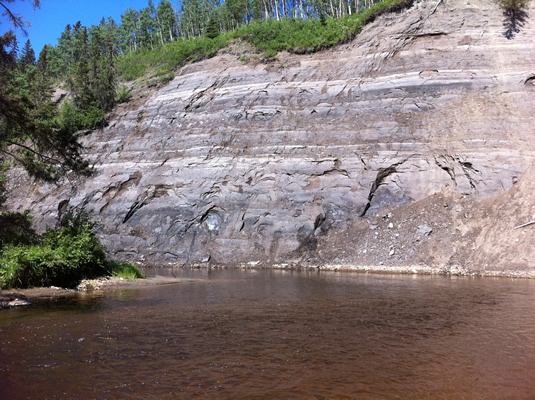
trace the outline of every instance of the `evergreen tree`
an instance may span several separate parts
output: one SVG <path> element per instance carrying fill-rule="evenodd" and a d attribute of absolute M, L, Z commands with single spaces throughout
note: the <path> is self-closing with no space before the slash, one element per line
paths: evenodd
<path fill-rule="evenodd" d="M 220 33 L 219 29 L 219 25 L 216 19 L 215 18 L 211 18 L 208 23 L 205 32 L 205 36 L 211 39 L 216 38 Z"/>
<path fill-rule="evenodd" d="M 0 37 L 0 152 L 23 165 L 31 175 L 50 181 L 57 179 L 62 171 L 75 170 L 80 172 L 87 171 L 88 164 L 81 159 L 80 152 L 81 147 L 73 133 L 57 128 L 53 121 L 55 114 L 55 107 L 49 107 L 50 103 L 40 104 L 32 98 L 31 88 L 33 84 L 26 80 L 17 67 L 16 52 L 16 37 L 11 31 Z M 32 66 L 32 70 L 37 70 Z"/>
<path fill-rule="evenodd" d="M 41 105 L 45 104 L 51 101 L 53 89 L 52 88 L 52 81 L 50 77 L 49 68 L 49 49 L 52 48 L 48 45 L 45 45 L 42 50 L 39 56 L 37 63 L 36 79 L 35 80 L 34 100 L 36 104 Z"/>
<path fill-rule="evenodd" d="M 14 27 L 20 29 L 26 36 L 27 34 L 25 27 L 30 25 L 29 23 L 24 21 L 20 15 L 13 13 L 7 5 L 14 2 L 16 0 L 0 0 L 0 9 L 2 9 L 2 14 Z M 32 0 L 33 5 L 35 10 L 40 7 L 40 0 Z"/>
<path fill-rule="evenodd" d="M 96 103 L 95 97 L 91 88 L 90 74 L 89 41 L 87 28 L 79 22 L 74 26 L 74 57 L 71 63 L 69 76 L 67 81 L 76 107 L 82 110 L 87 110 Z"/>
<path fill-rule="evenodd" d="M 37 64 L 36 63 L 36 61 L 35 52 L 32 47 L 29 39 L 28 39 L 25 44 L 25 45 L 22 50 L 21 54 L 18 61 L 22 69 L 24 69 L 28 66 Z"/>

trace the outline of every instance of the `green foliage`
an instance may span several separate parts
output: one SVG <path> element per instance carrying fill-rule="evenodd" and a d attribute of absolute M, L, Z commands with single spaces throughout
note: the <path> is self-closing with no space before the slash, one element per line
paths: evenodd
<path fill-rule="evenodd" d="M 90 106 L 84 110 L 77 108 L 72 101 L 66 100 L 62 105 L 59 112 L 58 121 L 59 127 L 64 130 L 73 134 L 83 129 L 94 129 L 103 125 L 105 121 L 105 113 L 99 108 L 95 106 Z"/>
<path fill-rule="evenodd" d="M 119 262 L 113 261 L 109 261 L 106 265 L 106 269 L 110 272 L 112 276 L 118 277 L 126 279 L 137 279 L 144 278 L 144 275 L 141 271 L 136 265 L 129 263 Z"/>
<path fill-rule="evenodd" d="M 70 170 L 83 173 L 87 172 L 87 164 L 82 159 L 80 153 L 81 147 L 78 143 L 75 135 L 65 130 L 57 129 L 55 120 L 57 111 L 56 106 L 50 99 L 50 86 L 48 78 L 42 68 L 43 64 L 35 66 L 30 64 L 22 68 L 18 68 L 15 51 L 16 47 L 16 39 L 11 31 L 0 37 L 0 153 L 11 158 L 27 169 L 29 173 L 36 177 L 49 181 L 57 180 L 63 173 Z"/>
<path fill-rule="evenodd" d="M 130 101 L 132 97 L 132 93 L 128 90 L 126 86 L 122 86 L 120 90 L 118 92 L 116 97 L 116 101 L 118 104 L 122 103 L 126 103 Z"/>
<path fill-rule="evenodd" d="M 45 234 L 40 237 L 34 236 L 29 240 L 11 240 L 0 249 L 0 288 L 43 286 L 54 286 L 70 287 L 76 285 L 80 280 L 109 274 L 129 279 L 142 278 L 143 275 L 137 266 L 126 263 L 122 263 L 106 260 L 105 248 L 99 241 L 95 233 L 95 225 L 91 220 L 91 215 L 83 210 L 77 211 L 69 209 L 62 218 L 58 229 L 48 229 Z M 18 214 L 12 213 L 16 220 L 21 221 L 28 227 L 31 223 L 31 219 L 28 214 Z"/>
<path fill-rule="evenodd" d="M 5 246 L 10 244 L 14 245 L 25 244 L 30 244 L 34 243 L 38 240 L 38 236 L 32 227 L 32 218 L 28 211 L 23 213 L 13 212 L 0 212 L 0 250 Z"/>
<path fill-rule="evenodd" d="M 154 50 L 146 50 L 124 56 L 118 56 L 117 65 L 121 75 L 124 79 L 131 80 L 142 77 L 148 70 L 152 71 L 152 77 L 158 78 L 162 77 L 166 80 L 173 76 L 172 72 L 177 66 L 211 57 L 215 55 L 217 51 L 227 45 L 228 41 L 225 35 L 220 35 L 212 39 L 203 36 L 188 40 L 174 41 Z"/>
<path fill-rule="evenodd" d="M 149 63 L 145 62 L 146 58 L 143 54 L 148 51 L 141 51 L 138 53 L 133 53 L 117 57 L 116 61 L 116 65 L 119 72 L 120 77 L 127 81 L 131 81 L 136 79 L 144 75 L 149 67 Z"/>
<path fill-rule="evenodd" d="M 126 80 L 138 79 L 144 76 L 149 76 L 149 80 L 155 84 L 164 83 L 173 78 L 172 71 L 178 66 L 214 56 L 218 51 L 226 46 L 231 39 L 239 39 L 247 41 L 263 52 L 265 58 L 271 58 L 281 51 L 289 51 L 299 53 L 304 53 L 317 51 L 351 39 L 354 35 L 358 33 L 364 24 L 378 13 L 390 7 L 408 2 L 405 0 L 387 0 L 367 8 L 363 12 L 340 18 L 326 18 L 325 14 L 321 14 L 319 19 L 302 19 L 292 18 L 279 21 L 274 19 L 258 20 L 242 26 L 231 32 L 220 34 L 216 18 L 205 19 L 206 27 L 204 36 L 195 37 L 188 40 L 180 40 L 168 42 L 163 46 L 150 50 L 146 49 L 117 57 L 116 63 L 121 77 Z M 191 0 L 183 3 L 183 19 L 186 14 L 193 20 L 189 7 L 197 7 L 198 4 Z M 197 32 L 196 28 L 192 28 L 192 32 Z"/>
<path fill-rule="evenodd" d="M 308 53 L 331 47 L 348 40 L 358 33 L 366 22 L 377 13 L 396 4 L 400 4 L 406 0 L 387 0 L 376 4 L 359 13 L 337 19 L 331 18 L 326 19 L 324 14 L 320 14 L 320 18 L 307 20 L 291 18 L 279 21 L 275 20 L 259 21 L 240 26 L 231 36 L 247 41 L 263 52 L 266 58 L 272 57 L 281 51 L 287 51 L 299 53 Z"/>
<path fill-rule="evenodd" d="M 55 285 L 65 287 L 73 286 L 81 279 L 94 277 L 106 274 L 106 264 L 105 249 L 96 236 L 94 230 L 94 225 L 90 222 L 88 214 L 83 211 L 76 213 L 69 211 L 62 220 L 60 228 L 56 229 L 48 229 L 37 244 L 10 244 L 5 246 L 0 254 L 0 288 L 43 286 Z"/>
<path fill-rule="evenodd" d="M 527 8 L 528 4 L 529 4 L 530 0 L 496 0 L 499 6 L 503 9 L 505 13 L 509 13 L 519 11 L 524 9 Z"/>
<path fill-rule="evenodd" d="M 205 36 L 210 39 L 213 39 L 219 36 L 220 32 L 217 20 L 213 18 L 211 19 L 210 19 L 207 25 L 205 32 Z"/>
<path fill-rule="evenodd" d="M 23 69 L 27 67 L 28 66 L 37 64 L 36 63 L 36 58 L 35 53 L 32 47 L 31 46 L 30 40 L 28 39 L 25 44 L 25 45 L 22 50 L 21 54 L 18 60 L 19 64 Z"/>

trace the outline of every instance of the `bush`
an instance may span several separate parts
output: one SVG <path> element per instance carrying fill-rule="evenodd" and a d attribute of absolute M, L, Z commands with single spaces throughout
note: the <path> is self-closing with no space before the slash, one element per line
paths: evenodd
<path fill-rule="evenodd" d="M 62 218 L 59 229 L 48 229 L 44 235 L 35 243 L 29 244 L 7 244 L 0 253 L 0 288 L 43 286 L 51 286 L 74 287 L 80 280 L 109 274 L 110 262 L 106 260 L 105 248 L 99 241 L 95 233 L 95 224 L 91 222 L 89 214 L 83 210 L 76 212 L 70 209 Z"/>
<path fill-rule="evenodd" d="M 226 46 L 228 42 L 225 35 L 219 35 L 215 38 L 199 37 L 188 40 L 180 40 L 171 42 L 164 45 L 153 50 L 145 50 L 117 57 L 117 64 L 121 77 L 126 80 L 134 80 L 142 77 L 151 71 L 153 80 L 159 83 L 164 83 L 170 80 L 174 76 L 172 71 L 180 65 L 190 62 L 198 61 L 202 59 L 214 56 L 218 50 Z"/>
<path fill-rule="evenodd" d="M 525 9 L 528 5 L 530 0 L 496 0 L 496 1 L 503 10 L 506 13 L 510 13 L 518 11 Z"/>
<path fill-rule="evenodd" d="M 130 91 L 124 86 L 122 86 L 122 87 L 118 92 L 116 97 L 116 101 L 118 104 L 122 103 L 126 103 L 130 101 L 132 97 L 132 95 Z"/>
<path fill-rule="evenodd" d="M 74 105 L 72 101 L 67 100 L 61 106 L 58 119 L 58 123 L 61 129 L 67 132 L 74 133 L 83 129 L 94 129 L 102 125 L 102 124 L 105 119 L 105 113 L 97 107 L 91 106 L 86 110 L 80 110 Z"/>
<path fill-rule="evenodd" d="M 279 21 L 274 20 L 258 21 L 240 26 L 236 31 L 232 32 L 232 37 L 239 38 L 248 42 L 264 53 L 264 58 L 270 58 L 282 51 L 287 51 L 299 53 L 309 53 L 333 46 L 351 39 L 359 32 L 363 25 L 372 20 L 374 16 L 391 7 L 405 3 L 409 4 L 411 0 L 387 0 L 376 4 L 360 13 L 338 19 L 326 18 L 322 13 L 317 20 L 286 19 Z"/>
<path fill-rule="evenodd" d="M 94 277 L 106 274 L 105 263 L 105 250 L 93 233 L 90 227 L 84 227 L 78 234 L 74 235 L 66 228 L 61 228 L 57 230 L 47 230 L 40 244 L 26 245 L 9 245 L 4 248 L 0 257 L 0 287 L 4 288 L 17 287 L 48 286 L 52 285 L 66 287 L 74 286 L 81 279 Z"/>
<path fill-rule="evenodd" d="M 38 239 L 38 236 L 32 227 L 32 218 L 29 212 L 20 213 L 14 212 L 0 212 L 0 250 L 5 246 L 9 244 L 29 244 L 36 243 Z"/>

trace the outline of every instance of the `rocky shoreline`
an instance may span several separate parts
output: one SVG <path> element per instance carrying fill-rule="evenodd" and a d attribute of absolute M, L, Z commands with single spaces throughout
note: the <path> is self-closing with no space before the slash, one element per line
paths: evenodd
<path fill-rule="evenodd" d="M 458 265 L 446 266 L 411 265 L 405 266 L 373 265 L 330 264 L 320 265 L 308 265 L 304 266 L 290 263 L 274 264 L 267 267 L 262 266 L 255 262 L 254 262 L 233 267 L 220 265 L 197 264 L 186 268 L 191 269 L 234 269 L 257 270 L 262 269 L 283 270 L 306 271 L 340 272 L 355 273 L 366 273 L 389 274 L 461 276 L 470 277 L 488 277 L 511 278 L 535 278 L 535 271 L 525 270 L 492 270 L 488 269 L 476 270 L 471 270 Z"/>
<path fill-rule="evenodd" d="M 268 268 L 252 262 L 234 267 L 218 265 L 198 264 L 186 268 L 191 269 L 233 269 L 256 270 L 264 269 L 281 270 L 335 272 L 386 274 L 421 275 L 434 275 L 491 278 L 521 278 L 528 279 L 535 278 L 535 271 L 502 270 L 504 271 L 486 270 L 473 271 L 459 266 L 441 267 L 433 267 L 425 265 L 401 266 L 331 264 L 314 266 L 310 265 L 305 266 L 286 264 L 274 264 Z M 143 279 L 126 280 L 122 278 L 108 277 L 84 280 L 74 289 L 55 287 L 46 287 L 0 291 L 0 309 L 5 309 L 31 305 L 32 301 L 39 299 L 52 299 L 77 295 L 82 292 L 86 292 L 116 289 L 137 288 L 181 283 L 187 281 L 194 281 L 190 279 L 159 276 L 154 276 Z"/>
<path fill-rule="evenodd" d="M 273 61 L 241 60 L 249 50 L 238 43 L 215 57 L 179 68 L 173 81 L 118 108 L 109 119 L 109 126 L 83 136 L 88 159 L 98 173 L 73 185 L 23 184 L 29 180 L 21 170 L 10 169 L 10 211 L 30 210 L 39 232 L 56 225 L 62 206 L 83 207 L 92 212 L 99 227 L 99 239 L 109 250 L 109 258 L 152 265 L 190 266 L 205 263 L 231 266 L 257 260 L 266 268 L 278 264 L 319 266 L 324 269 L 353 270 L 352 265 L 370 265 L 389 272 L 384 266 L 435 273 L 525 276 L 533 266 L 533 225 L 517 228 L 535 219 L 535 204 L 529 201 L 535 187 L 533 127 L 533 60 L 535 56 L 532 27 L 525 26 L 512 42 L 503 36 L 503 12 L 497 4 L 478 0 L 468 3 L 421 1 L 403 13 L 380 16 L 349 43 L 314 54 L 301 55 L 282 53 Z M 428 270 L 420 265 L 449 267 Z"/>

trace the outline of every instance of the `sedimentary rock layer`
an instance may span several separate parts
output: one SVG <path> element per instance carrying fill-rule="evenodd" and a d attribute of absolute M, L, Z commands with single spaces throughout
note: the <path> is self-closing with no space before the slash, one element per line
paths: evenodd
<path fill-rule="evenodd" d="M 284 54 L 271 62 L 242 61 L 232 52 L 178 70 L 175 79 L 135 107 L 119 109 L 109 126 L 84 138 L 97 176 L 72 184 L 15 189 L 12 210 L 30 208 L 40 226 L 53 225 L 65 204 L 92 209 L 101 226 L 100 236 L 114 256 L 153 263 L 184 265 L 205 262 L 228 265 L 250 262 L 266 265 L 300 258 L 300 253 L 314 254 L 320 239 L 374 216 L 382 208 L 408 205 L 446 189 L 482 199 L 508 190 L 533 160 L 535 73 L 535 43 L 529 21 L 511 41 L 504 36 L 503 13 L 492 1 L 469 2 L 420 2 L 405 12 L 381 16 L 350 43 L 317 54 L 300 56 Z M 359 263 L 358 254 L 346 262 Z M 409 258 L 398 263 L 415 262 Z"/>

